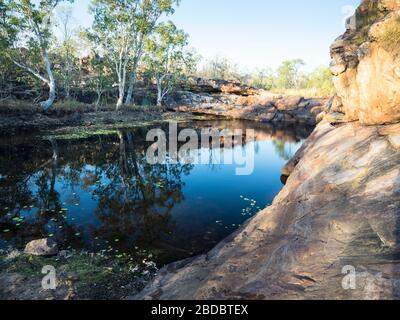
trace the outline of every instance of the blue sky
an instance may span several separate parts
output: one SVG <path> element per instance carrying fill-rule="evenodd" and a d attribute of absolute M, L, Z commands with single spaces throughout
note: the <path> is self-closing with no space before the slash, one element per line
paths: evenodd
<path fill-rule="evenodd" d="M 195 48 L 205 59 L 214 57 L 218 55 L 227 57 L 244 67 L 248 69 L 271 67 L 275 68 L 282 61 L 287 59 L 300 58 L 304 60 L 310 68 L 329 64 L 329 47 L 333 40 L 343 32 L 346 7 L 357 7 L 361 0 L 182 0 L 174 15 L 169 18 L 190 35 L 190 45 Z M 86 27 L 91 25 L 91 18 L 88 13 L 88 5 L 91 0 L 76 0 L 74 6 L 74 14 L 77 22 Z"/>

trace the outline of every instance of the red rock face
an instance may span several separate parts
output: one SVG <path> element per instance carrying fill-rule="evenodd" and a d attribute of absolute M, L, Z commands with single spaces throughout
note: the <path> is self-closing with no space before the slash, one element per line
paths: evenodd
<path fill-rule="evenodd" d="M 362 123 L 368 125 L 394 123 L 400 120 L 400 71 L 395 67 L 400 65 L 400 42 L 397 48 L 395 43 L 389 50 L 383 41 L 384 36 L 394 24 L 399 24 L 400 31 L 400 0 L 375 1 L 365 0 L 356 13 L 357 30 L 349 30 L 331 46 L 331 54 L 332 58 L 331 69 L 337 91 L 338 103 L 342 105 L 342 110 L 345 115 L 345 121 L 353 121 L 358 120 Z"/>

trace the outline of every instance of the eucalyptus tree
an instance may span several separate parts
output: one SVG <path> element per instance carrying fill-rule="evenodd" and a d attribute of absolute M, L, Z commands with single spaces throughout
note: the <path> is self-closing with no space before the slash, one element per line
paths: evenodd
<path fill-rule="evenodd" d="M 96 111 L 97 111 L 101 103 L 103 96 L 109 89 L 112 85 L 114 79 L 112 70 L 110 67 L 110 63 L 103 57 L 101 57 L 95 53 L 93 53 L 90 59 L 90 64 L 91 68 L 89 84 L 91 89 L 95 91 L 97 96 L 95 103 Z"/>
<path fill-rule="evenodd" d="M 157 105 L 161 107 L 165 97 L 184 76 L 195 69 L 196 61 L 195 55 L 191 52 L 185 49 L 188 43 L 188 36 L 183 30 L 179 30 L 170 20 L 169 22 L 160 24 L 156 29 L 155 34 L 146 41 L 146 48 L 145 64 L 147 72 L 151 78 L 155 83 L 157 87 Z"/>
<path fill-rule="evenodd" d="M 16 7 L 14 0 L 0 0 L 0 49 L 2 53 L 10 47 L 11 47 L 16 38 L 18 31 L 19 20 L 13 15 L 13 13 Z"/>
<path fill-rule="evenodd" d="M 277 73 L 278 73 L 277 80 L 277 84 L 278 88 L 289 89 L 295 89 L 299 87 L 300 77 L 299 71 L 301 67 L 305 65 L 304 61 L 300 59 L 296 59 L 292 60 L 283 61 L 279 67 Z"/>
<path fill-rule="evenodd" d="M 239 66 L 235 63 L 225 57 L 216 56 L 213 59 L 207 60 L 200 71 L 200 75 L 203 77 L 213 79 L 219 79 L 239 81 L 240 75 Z"/>
<path fill-rule="evenodd" d="M 49 95 L 48 99 L 40 104 L 43 109 L 47 110 L 53 105 L 56 95 L 56 83 L 48 52 L 50 45 L 52 33 L 52 15 L 57 5 L 64 0 L 42 0 L 38 3 L 30 0 L 20 0 L 14 1 L 2 0 L 5 10 L 2 14 L 5 18 L 10 20 L 11 26 L 0 25 L 2 37 L 6 37 L 2 41 L 2 46 L 7 44 L 7 49 L 3 51 L 13 63 L 17 66 L 28 72 L 48 86 L 49 90 Z M 43 73 L 42 69 L 46 70 Z M 32 60 L 30 64 L 29 60 Z"/>
<path fill-rule="evenodd" d="M 11 46 L 17 34 L 18 21 L 16 19 L 12 14 L 14 3 L 12 0 L 0 0 L 0 75 L 0 98 L 7 97 L 8 93 L 6 89 L 7 78 L 7 74 L 10 70 L 10 64 L 9 60 L 5 58 L 5 53 Z"/>
<path fill-rule="evenodd" d="M 130 69 L 130 73 L 129 86 L 125 102 L 126 106 L 134 102 L 133 91 L 137 76 L 137 72 L 144 50 L 145 39 L 154 32 L 158 21 L 163 14 L 169 15 L 174 13 L 174 5 L 179 5 L 180 0 L 140 0 L 139 13 L 137 17 L 135 40 L 131 49 L 133 57 Z"/>
<path fill-rule="evenodd" d="M 163 13 L 169 13 L 173 12 L 173 6 L 179 0 L 92 0 L 91 11 L 94 16 L 94 21 L 92 29 L 88 34 L 93 43 L 97 45 L 99 54 L 106 56 L 113 63 L 118 83 L 118 98 L 116 109 L 118 110 L 123 106 L 127 85 L 130 80 L 129 88 L 125 103 L 131 103 L 134 83 L 136 78 L 136 71 L 143 53 L 144 42 L 147 36 L 152 33 L 158 20 Z"/>
<path fill-rule="evenodd" d="M 60 6 L 56 11 L 57 15 L 56 23 L 60 33 L 60 39 L 57 45 L 56 50 L 60 58 L 60 77 L 62 81 L 62 86 L 64 90 L 65 94 L 65 99 L 69 99 L 71 94 L 71 88 L 73 84 L 76 73 L 75 71 L 76 67 L 76 57 L 77 55 L 76 50 L 77 46 L 76 42 L 74 38 L 76 32 L 73 26 L 74 22 L 72 8 L 71 6 Z"/>

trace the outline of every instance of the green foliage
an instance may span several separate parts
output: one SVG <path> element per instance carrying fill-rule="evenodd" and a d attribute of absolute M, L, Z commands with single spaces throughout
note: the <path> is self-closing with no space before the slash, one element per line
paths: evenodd
<path fill-rule="evenodd" d="M 52 39 L 52 15 L 53 11 L 58 4 L 64 0 L 41 0 L 38 5 L 34 2 L 30 0 L 19 0 L 14 2 L 13 7 L 12 5 L 14 23 L 18 38 L 16 37 L 13 39 L 28 44 L 28 49 L 33 49 L 44 48 L 48 49 Z M 73 2 L 73 0 L 68 0 L 69 2 Z"/>
<path fill-rule="evenodd" d="M 274 88 L 275 84 L 275 78 L 274 73 L 272 69 L 265 69 L 263 70 L 257 70 L 253 73 L 251 74 L 249 83 L 250 85 L 260 89 L 271 90 Z"/>
<path fill-rule="evenodd" d="M 228 59 L 219 57 L 206 62 L 200 71 L 196 73 L 199 58 L 196 52 L 188 49 L 188 35 L 170 22 L 159 23 L 160 18 L 174 13 L 174 8 L 180 0 L 92 0 L 90 9 L 94 17 L 93 25 L 90 29 L 80 32 L 72 27 L 71 7 L 58 5 L 64 0 L 0 0 L 0 99 L 10 100 L 20 98 L 37 102 L 47 95 L 47 87 L 50 82 L 49 67 L 57 85 L 57 99 L 56 108 L 81 110 L 86 108 L 73 101 L 80 99 L 86 104 L 94 104 L 96 110 L 110 107 L 108 103 L 118 95 L 120 101 L 128 101 L 126 92 L 132 88 L 132 83 L 138 79 L 150 87 L 157 86 L 157 97 L 152 89 L 144 94 L 145 98 L 135 100 L 145 106 L 160 105 L 168 94 L 185 84 L 187 77 L 195 74 L 207 78 L 231 80 L 266 90 L 284 92 L 303 92 L 314 95 L 331 95 L 334 91 L 329 69 L 321 67 L 308 74 L 302 71 L 303 61 L 298 59 L 285 61 L 275 70 L 268 68 L 257 70 L 253 72 L 242 72 L 239 66 Z M 387 49 L 396 49 L 400 40 L 399 21 L 388 26 L 379 39 Z M 56 39 L 54 31 L 57 27 L 61 36 Z M 46 64 L 46 55 L 51 63 Z M 83 44 L 85 51 L 78 48 Z M 371 14 L 376 11 L 374 6 Z M 83 59 L 82 52 L 86 55 Z"/>
<path fill-rule="evenodd" d="M 13 15 L 13 11 L 15 10 L 16 6 L 14 1 L 10 0 L 0 0 L 0 48 L 1 52 L 3 52 L 11 47 L 16 39 L 18 32 L 19 25 L 19 21 L 15 15 Z"/>
<path fill-rule="evenodd" d="M 293 89 L 298 87 L 300 82 L 300 78 L 299 71 L 300 67 L 305 65 L 304 61 L 300 59 L 296 59 L 294 60 L 290 60 L 282 62 L 281 66 L 279 67 L 277 72 L 276 87 L 280 89 Z"/>
<path fill-rule="evenodd" d="M 56 93 L 56 84 L 49 56 L 48 51 L 53 40 L 52 31 L 52 14 L 55 8 L 62 0 L 43 0 L 38 3 L 30 0 L 21 0 L 10 2 L 7 0 L 1 0 L 2 15 L 2 21 L 0 24 L 0 32 L 2 36 L 0 47 L 3 55 L 18 67 L 22 69 L 48 86 L 49 90 L 49 95 L 48 100 L 41 103 L 42 108 L 46 110 L 51 107 L 54 101 Z"/>
<path fill-rule="evenodd" d="M 92 0 L 91 12 L 94 14 L 94 22 L 92 30 L 88 31 L 88 37 L 97 48 L 96 52 L 106 57 L 112 62 L 118 82 L 119 96 L 117 104 L 117 109 L 122 105 L 125 94 L 128 73 L 135 74 L 141 60 L 143 52 L 143 48 L 147 38 L 151 35 L 157 26 L 157 22 L 162 14 L 172 14 L 174 11 L 174 5 L 180 2 L 177 0 Z"/>
<path fill-rule="evenodd" d="M 88 78 L 89 89 L 96 92 L 97 97 L 95 102 L 96 109 L 100 107 L 101 104 L 105 102 L 103 98 L 104 94 L 111 89 L 113 84 L 115 80 L 110 61 L 106 57 L 102 57 L 93 52 L 89 59 L 90 72 Z"/>
<path fill-rule="evenodd" d="M 199 76 L 206 78 L 213 79 L 220 79 L 236 81 L 240 81 L 242 76 L 238 69 L 238 65 L 234 63 L 225 57 L 218 57 L 218 56 L 213 59 L 206 61 L 202 69 L 199 73 Z"/>
<path fill-rule="evenodd" d="M 146 41 L 145 48 L 145 71 L 148 77 L 154 80 L 157 86 L 158 92 L 157 102 L 159 106 L 167 94 L 171 92 L 178 83 L 187 75 L 191 74 L 195 69 L 197 63 L 196 56 L 194 53 L 185 49 L 188 43 L 188 36 L 183 30 L 179 30 L 171 21 L 160 24 L 156 29 L 155 34 Z"/>
<path fill-rule="evenodd" d="M 271 91 L 296 95 L 313 96 L 327 96 L 332 95 L 335 91 L 331 73 L 328 67 L 319 67 L 307 74 L 300 69 L 306 64 L 302 60 L 298 59 L 285 61 L 275 70 L 268 68 L 256 70 L 250 73 L 244 73 L 239 71 L 239 67 L 225 58 L 218 58 L 208 61 L 198 73 L 199 76 L 207 78 L 229 80 L 240 82 L 256 88 Z"/>
<path fill-rule="evenodd" d="M 76 31 L 72 26 L 73 20 L 72 11 L 72 7 L 68 6 L 61 6 L 56 11 L 56 15 L 57 19 L 55 23 L 56 26 L 59 30 L 61 35 L 60 39 L 53 48 L 52 52 L 55 57 L 53 57 L 53 62 L 57 79 L 61 86 L 63 92 L 63 96 L 67 99 L 70 99 L 71 91 L 78 83 L 79 79 L 78 58 L 78 54 L 77 50 L 78 46 L 78 40 L 76 36 Z"/>
<path fill-rule="evenodd" d="M 335 94 L 335 88 L 332 79 L 332 75 L 328 67 L 319 67 L 309 74 L 305 76 L 305 82 L 302 88 L 308 89 L 315 90 L 315 95 L 328 96 Z"/>

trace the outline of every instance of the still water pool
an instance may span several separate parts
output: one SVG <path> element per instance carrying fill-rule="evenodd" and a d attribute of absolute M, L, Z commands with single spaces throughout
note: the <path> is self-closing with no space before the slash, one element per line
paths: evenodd
<path fill-rule="evenodd" d="M 210 127 L 237 129 L 255 129 L 256 141 L 250 147 L 255 149 L 254 172 L 247 176 L 235 175 L 236 165 L 196 165 L 188 164 L 166 165 L 150 165 L 146 160 L 145 153 L 150 144 L 144 140 L 150 127 L 141 127 L 85 137 L 20 136 L 0 137 L 0 248 L 15 247 L 21 249 L 31 240 L 46 237 L 53 237 L 63 249 L 82 249 L 92 252 L 106 249 L 132 254 L 139 250 L 145 250 L 152 253 L 156 262 L 160 265 L 205 252 L 237 229 L 247 220 L 270 203 L 283 186 L 280 179 L 280 169 L 294 154 L 313 128 L 305 127 L 284 127 L 278 128 L 265 124 L 237 121 L 212 121 L 181 124 L 178 129 Z M 245 144 L 234 146 L 240 149 L 250 148 Z M 213 152 L 207 149 L 200 149 L 202 153 Z"/>

